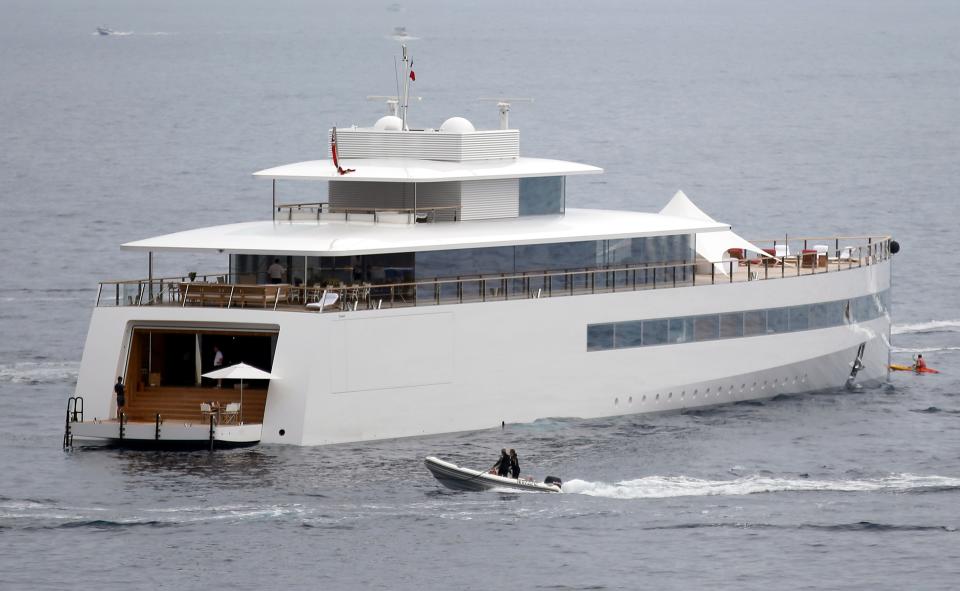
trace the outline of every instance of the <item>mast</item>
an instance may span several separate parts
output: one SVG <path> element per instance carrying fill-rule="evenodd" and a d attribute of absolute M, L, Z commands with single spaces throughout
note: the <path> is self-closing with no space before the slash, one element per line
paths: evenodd
<path fill-rule="evenodd" d="M 402 130 L 407 131 L 409 130 L 407 121 L 409 93 L 410 73 L 410 62 L 407 47 L 404 43 L 402 46 L 403 80 L 403 92 L 401 109 L 402 115 Z"/>

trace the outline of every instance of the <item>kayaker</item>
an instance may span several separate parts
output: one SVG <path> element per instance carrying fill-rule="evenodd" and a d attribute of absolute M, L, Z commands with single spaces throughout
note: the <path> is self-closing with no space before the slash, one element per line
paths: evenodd
<path fill-rule="evenodd" d="M 501 456 L 491 470 L 492 473 L 495 469 L 497 476 L 507 477 L 509 475 L 511 466 L 511 459 L 504 447 L 501 451 Z"/>
<path fill-rule="evenodd" d="M 520 470 L 518 458 L 516 451 L 514 449 L 510 449 L 509 455 L 510 459 L 510 467 L 512 476 L 514 479 L 518 479 L 520 475 Z"/>
<path fill-rule="evenodd" d="M 927 365 L 923 359 L 922 354 L 918 354 L 918 355 L 915 361 L 914 367 L 914 371 L 921 372 L 927 369 Z"/>

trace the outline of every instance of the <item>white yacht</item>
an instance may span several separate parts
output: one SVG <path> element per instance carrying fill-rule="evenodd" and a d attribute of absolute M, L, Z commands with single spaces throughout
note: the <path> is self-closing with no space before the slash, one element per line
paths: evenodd
<path fill-rule="evenodd" d="M 288 164 L 254 173 L 272 191 L 274 219 L 187 230 L 124 244 L 122 248 L 146 254 L 146 279 L 100 283 L 74 395 L 68 404 L 65 446 L 76 436 L 144 444 L 183 443 L 230 445 L 265 443 L 316 445 L 491 428 L 549 417 L 596 417 L 677 410 L 884 381 L 889 357 L 891 258 L 899 246 L 887 236 L 746 239 L 702 211 L 680 191 L 657 213 L 568 208 L 567 177 L 604 172 L 589 164 L 519 156 L 520 132 L 508 124 L 509 103 L 500 102 L 500 129 L 476 130 L 468 120 L 455 116 L 432 128 L 415 129 L 408 124 L 407 87 L 388 113 L 369 127 L 331 129 L 331 159 Z M 201 252 L 222 255 L 222 268 L 181 277 L 153 277 L 154 258 L 170 252 Z M 203 378 L 209 370 L 242 362 L 269 373 L 272 379 L 240 382 Z M 312 203 L 282 203 L 282 186 L 291 182 L 316 184 L 327 199 Z M 119 375 L 125 381 L 125 406 L 118 410 L 113 387 Z"/>

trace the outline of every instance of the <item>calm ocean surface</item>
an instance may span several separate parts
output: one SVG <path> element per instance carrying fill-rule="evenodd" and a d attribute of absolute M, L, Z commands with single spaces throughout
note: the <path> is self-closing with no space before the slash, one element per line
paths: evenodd
<path fill-rule="evenodd" d="M 515 587 L 585 589 L 956 589 L 960 572 L 960 267 L 954 257 L 960 213 L 960 4 L 954 0 L 549 2 L 489 2 L 463 7 L 443 2 L 249 2 L 0 0 L 0 556 L 0 589 L 390 589 Z M 940 376 L 894 375 L 885 387 L 855 393 L 827 392 L 692 413 L 589 421 L 547 420 L 483 432 L 317 448 L 265 446 L 216 454 L 137 452 L 90 447 L 60 451 L 65 399 L 72 394 L 98 279 L 144 277 L 146 257 L 119 251 L 121 242 L 194 227 L 267 217 L 270 185 L 249 177 L 258 168 L 326 156 L 325 131 L 332 125 L 371 124 L 384 109 L 364 96 L 393 93 L 396 43 L 387 38 L 396 26 L 408 27 L 417 75 L 411 120 L 427 127 L 459 114 L 486 128 L 497 126 L 496 109 L 476 96 L 534 96 L 536 103 L 515 105 L 510 122 L 521 129 L 524 154 L 590 162 L 608 170 L 604 176 L 569 181 L 569 205 L 656 210 L 681 188 L 702 208 L 747 236 L 890 233 L 903 244 L 894 264 L 894 361 L 922 352 Z M 492 464 L 503 445 L 518 448 L 526 472 L 559 475 L 569 482 L 563 495 L 456 493 L 439 488 L 420 462 L 433 453 L 476 468 Z M 221 268 L 218 258 L 160 255 L 158 274 Z M 99 24 L 123 33 L 106 38 L 92 34 Z"/>

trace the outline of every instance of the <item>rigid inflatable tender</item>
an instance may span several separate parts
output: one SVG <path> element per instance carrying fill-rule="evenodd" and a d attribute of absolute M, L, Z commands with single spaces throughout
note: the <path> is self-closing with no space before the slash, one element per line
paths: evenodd
<path fill-rule="evenodd" d="M 435 457 L 427 457 L 424 462 L 426 467 L 439 482 L 445 486 L 454 490 L 479 491 L 485 490 L 502 489 L 533 492 L 561 492 L 562 482 L 560 478 L 549 476 L 542 483 L 522 476 L 517 479 L 510 478 L 458 466 Z"/>

